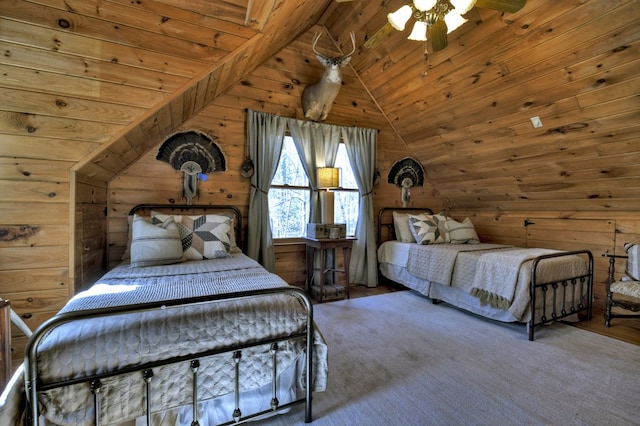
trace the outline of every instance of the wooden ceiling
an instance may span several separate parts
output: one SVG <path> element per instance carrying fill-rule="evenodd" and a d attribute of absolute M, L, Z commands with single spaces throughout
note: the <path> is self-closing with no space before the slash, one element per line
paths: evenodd
<path fill-rule="evenodd" d="M 337 2 L 333 0 L 30 0 L 2 0 L 0 15 L 0 40 L 4 57 L 0 65 L 0 156 L 25 151 L 25 145 L 56 160 L 73 162 L 79 181 L 101 185 L 122 171 L 188 119 L 314 25 L 323 26 L 339 48 L 350 48 L 349 32 L 354 30 L 359 47 L 351 62 L 359 87 L 370 95 L 409 153 L 424 165 L 430 182 L 451 208 L 523 209 L 542 202 L 549 210 L 570 197 L 576 210 L 640 210 L 639 134 L 640 0 L 529 0 L 520 12 L 509 14 L 475 7 L 467 14 L 468 22 L 449 36 L 449 46 L 440 52 L 424 54 L 424 44 L 406 40 L 407 31 L 391 33 L 370 50 L 363 45 L 386 22 L 386 15 L 404 3 L 400 0 Z M 539 116 L 544 127 L 534 129 L 529 118 Z"/>

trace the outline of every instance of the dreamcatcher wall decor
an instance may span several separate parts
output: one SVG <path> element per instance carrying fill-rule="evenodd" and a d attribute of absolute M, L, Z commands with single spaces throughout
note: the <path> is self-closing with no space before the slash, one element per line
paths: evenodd
<path fill-rule="evenodd" d="M 424 186 L 424 170 L 420 163 L 412 158 L 407 157 L 394 163 L 390 170 L 388 177 L 388 183 L 392 183 L 401 188 L 401 196 L 403 207 L 406 207 L 410 200 L 410 188 L 414 186 Z"/>
<path fill-rule="evenodd" d="M 198 180 L 208 181 L 208 173 L 216 171 L 226 171 L 226 161 L 224 155 L 216 143 L 207 135 L 201 132 L 191 130 L 177 133 L 166 139 L 160 147 L 156 159 L 170 164 L 174 169 L 183 173 L 183 196 L 187 201 L 187 205 L 191 205 L 193 200 L 198 194 Z"/>

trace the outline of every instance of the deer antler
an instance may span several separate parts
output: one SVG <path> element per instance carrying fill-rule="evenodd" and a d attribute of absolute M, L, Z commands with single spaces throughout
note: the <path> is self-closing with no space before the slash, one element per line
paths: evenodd
<path fill-rule="evenodd" d="M 318 41 L 322 34 L 323 33 L 316 33 L 313 40 L 312 49 L 315 54 L 323 56 L 317 49 L 316 51 L 316 45 Z M 356 51 L 356 47 L 355 36 L 354 32 L 350 32 L 350 36 L 352 44 L 353 47 L 351 52 L 343 56 L 345 58 L 350 56 Z"/>
<path fill-rule="evenodd" d="M 317 54 L 322 56 L 322 54 L 316 50 L 316 45 L 322 33 L 316 33 L 313 41 L 312 48 L 313 52 Z"/>
<path fill-rule="evenodd" d="M 353 48 L 351 52 L 344 56 L 351 56 L 356 50 L 355 36 L 354 32 L 350 32 L 350 36 L 352 43 Z"/>

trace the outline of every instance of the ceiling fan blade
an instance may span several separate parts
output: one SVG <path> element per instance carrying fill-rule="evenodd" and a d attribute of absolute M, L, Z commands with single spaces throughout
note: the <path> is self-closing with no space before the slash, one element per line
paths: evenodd
<path fill-rule="evenodd" d="M 527 0 L 477 0 L 475 4 L 476 8 L 477 7 L 492 9 L 505 12 L 514 13 L 520 10 L 525 4 Z"/>
<path fill-rule="evenodd" d="M 447 30 L 447 26 L 444 20 L 440 19 L 433 23 L 430 27 L 428 37 L 431 41 L 432 46 L 434 51 L 438 51 L 444 49 L 448 45 Z"/>
<path fill-rule="evenodd" d="M 388 22 L 382 27 L 367 40 L 364 44 L 365 47 L 369 49 L 373 48 L 379 44 L 384 38 L 394 31 L 393 26 Z"/>

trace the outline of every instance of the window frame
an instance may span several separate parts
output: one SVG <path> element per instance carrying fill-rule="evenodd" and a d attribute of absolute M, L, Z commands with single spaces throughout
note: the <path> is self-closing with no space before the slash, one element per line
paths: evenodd
<path fill-rule="evenodd" d="M 310 197 L 312 192 L 311 185 L 303 186 L 284 184 L 271 184 L 268 190 L 274 189 L 297 190 L 304 190 L 308 191 Z M 272 237 L 274 244 L 282 245 L 300 243 L 304 241 L 304 235 L 297 237 Z M 345 188 L 341 186 L 332 190 L 335 192 L 350 192 L 359 194 L 360 192 L 359 188 Z M 285 137 L 291 138 L 291 134 L 286 134 Z M 344 141 L 339 142 L 344 146 Z M 359 203 L 358 205 L 358 217 L 359 215 Z M 349 237 L 353 237 L 354 235 L 346 235 Z M 270 221 L 272 217 L 270 211 Z M 302 160 L 298 157 L 300 162 Z M 340 183 L 342 185 L 342 178 Z M 345 152 L 345 155 L 349 156 Z M 278 165 L 280 165 L 280 159 Z M 355 228 L 353 233 L 355 234 Z"/>

